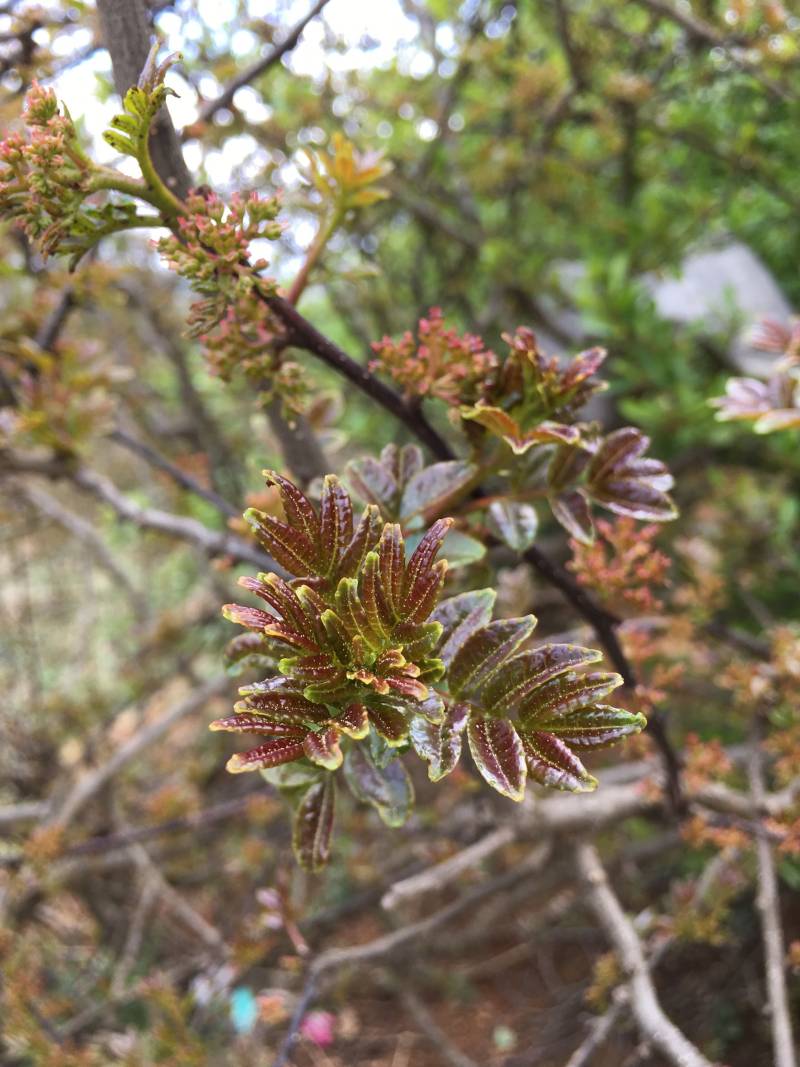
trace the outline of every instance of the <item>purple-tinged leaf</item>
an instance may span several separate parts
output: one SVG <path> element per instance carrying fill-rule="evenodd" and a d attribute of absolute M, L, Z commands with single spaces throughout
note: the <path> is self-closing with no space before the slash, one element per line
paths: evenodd
<path fill-rule="evenodd" d="M 557 520 L 567 532 L 581 544 L 590 544 L 594 541 L 595 531 L 588 500 L 584 491 L 580 489 L 574 489 L 549 498 L 552 512 Z"/>
<path fill-rule="evenodd" d="M 228 771 L 232 773 L 239 773 L 273 767 L 299 759 L 304 755 L 303 741 L 293 737 L 285 737 L 271 740 L 247 752 L 234 754 L 228 761 L 226 766 Z"/>
<path fill-rule="evenodd" d="M 322 731 L 308 733 L 303 742 L 304 753 L 314 763 L 330 771 L 335 771 L 342 764 L 343 758 L 339 741 L 339 731 L 332 727 Z"/>
<path fill-rule="evenodd" d="M 550 733 L 537 731 L 521 735 L 529 777 L 547 787 L 573 792 L 587 792 L 596 789 L 598 782 L 586 769 L 578 758 L 562 740 Z"/>
<path fill-rule="evenodd" d="M 386 446 L 382 452 L 382 457 L 389 451 L 394 450 L 395 460 L 395 468 L 399 485 L 403 487 L 424 468 L 424 458 L 421 450 L 417 445 L 409 444 L 399 449 L 392 445 Z"/>
<path fill-rule="evenodd" d="M 428 772 L 430 780 L 434 782 L 439 781 L 454 769 L 460 757 L 462 748 L 462 735 L 469 718 L 469 704 L 454 702 L 448 706 L 441 724 L 432 723 L 420 715 L 415 715 L 411 720 L 409 736 L 417 754 L 429 764 Z"/>
<path fill-rule="evenodd" d="M 649 446 L 650 439 L 639 430 L 633 427 L 625 427 L 611 433 L 603 440 L 592 459 L 588 469 L 588 479 L 591 484 L 600 484 L 627 466 L 630 462 L 643 454 Z"/>
<path fill-rule="evenodd" d="M 555 450 L 550 461 L 547 474 L 548 487 L 553 491 L 557 492 L 575 484 L 582 474 L 592 456 L 586 449 L 574 446 L 564 445 Z"/>
<path fill-rule="evenodd" d="M 517 802 L 521 801 L 524 795 L 527 770 L 522 742 L 512 723 L 506 719 L 472 718 L 466 728 L 471 754 L 479 771 L 488 784 L 503 795 Z"/>
<path fill-rule="evenodd" d="M 507 546 L 520 554 L 534 542 L 538 528 L 538 518 L 535 510 L 531 505 L 510 500 L 500 500 L 492 503 L 489 507 L 489 522 L 492 529 Z"/>
<path fill-rule="evenodd" d="M 598 704 L 590 707 L 582 707 L 553 719 L 537 722 L 535 727 L 557 734 L 568 746 L 586 749 L 604 748 L 615 744 L 626 736 L 638 733 L 647 726 L 644 715 L 602 704 Z"/>
<path fill-rule="evenodd" d="M 405 486 L 400 505 L 399 516 L 405 528 L 409 528 L 412 517 L 421 517 L 425 520 L 440 514 L 447 509 L 450 502 L 459 499 L 467 490 L 477 473 L 475 465 L 465 461 L 447 461 L 434 464 L 418 472 Z"/>
<path fill-rule="evenodd" d="M 438 655 L 448 667 L 457 653 L 470 636 L 489 622 L 496 597 L 495 591 L 490 588 L 459 594 L 440 603 L 431 616 L 431 621 L 440 623 L 443 628 L 440 647 Z"/>
<path fill-rule="evenodd" d="M 537 621 L 533 615 L 520 618 L 494 621 L 471 635 L 451 662 L 448 677 L 450 690 L 455 696 L 468 695 L 478 691 L 533 632 Z"/>
<path fill-rule="evenodd" d="M 366 457 L 350 461 L 347 465 L 345 473 L 347 481 L 359 498 L 365 502 L 376 505 L 386 517 L 395 517 L 400 490 L 398 483 L 389 466 L 371 457 Z"/>
<path fill-rule="evenodd" d="M 534 724 L 538 730 L 540 723 L 547 722 L 550 732 L 554 729 L 552 720 L 580 707 L 588 706 L 605 697 L 624 682 L 619 674 L 608 672 L 593 672 L 582 674 L 569 673 L 555 677 L 533 691 L 521 704 L 519 711 L 520 720 L 526 724 Z"/>
<path fill-rule="evenodd" d="M 400 826 L 406 821 L 412 809 L 414 798 L 413 786 L 401 761 L 397 757 L 383 767 L 378 768 L 365 745 L 355 745 L 348 751 L 344 764 L 344 774 L 351 791 L 356 798 L 375 807 L 382 820 L 389 826 Z"/>
<path fill-rule="evenodd" d="M 574 645 L 556 644 L 543 646 L 519 653 L 507 661 L 505 665 L 484 688 L 482 701 L 487 711 L 494 715 L 509 714 L 538 687 L 556 677 L 576 668 L 588 666 L 603 659 L 602 652 Z"/>
<path fill-rule="evenodd" d="M 332 775 L 326 775 L 324 779 L 311 785 L 301 801 L 294 815 L 292 839 L 293 849 L 298 861 L 303 868 L 315 873 L 325 867 L 330 857 L 330 842 L 334 818 L 335 800 L 335 787 Z"/>
<path fill-rule="evenodd" d="M 614 513 L 646 521 L 670 521 L 677 517 L 677 510 L 669 495 L 645 481 L 637 479 L 619 479 L 605 482 L 602 487 L 592 487 L 593 498 Z"/>

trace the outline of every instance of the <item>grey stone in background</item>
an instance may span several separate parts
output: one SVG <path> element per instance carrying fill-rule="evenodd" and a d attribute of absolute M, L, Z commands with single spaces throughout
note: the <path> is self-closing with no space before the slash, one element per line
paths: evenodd
<path fill-rule="evenodd" d="M 755 350 L 747 341 L 753 325 L 764 317 L 784 323 L 792 316 L 792 309 L 774 277 L 753 250 L 744 243 L 732 239 L 713 247 L 699 249 L 686 256 L 677 274 L 647 274 L 641 280 L 653 300 L 659 313 L 666 321 L 692 328 L 713 339 L 728 338 L 727 357 L 733 370 L 750 374 L 764 375 L 774 360 L 774 355 Z M 565 261 L 554 265 L 553 274 L 564 299 L 560 301 L 549 299 L 546 303 L 547 313 L 560 330 L 572 340 L 577 350 L 587 339 L 587 331 L 570 297 L 585 276 L 585 266 L 577 261 Z M 565 347 L 540 329 L 537 334 L 546 352 L 561 352 Z"/>
<path fill-rule="evenodd" d="M 688 325 L 699 325 L 704 332 L 712 336 L 728 333 L 733 325 L 735 331 L 727 353 L 733 368 L 744 373 L 763 374 L 775 359 L 774 355 L 756 350 L 747 341 L 753 325 L 764 317 L 784 323 L 791 317 L 792 309 L 772 274 L 750 247 L 738 241 L 731 241 L 722 246 L 691 253 L 686 258 L 677 277 L 646 276 L 643 280 L 661 316 L 668 321 Z"/>

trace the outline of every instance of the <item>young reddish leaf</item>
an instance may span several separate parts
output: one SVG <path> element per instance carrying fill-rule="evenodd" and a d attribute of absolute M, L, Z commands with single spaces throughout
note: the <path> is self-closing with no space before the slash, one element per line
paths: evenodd
<path fill-rule="evenodd" d="M 320 549 L 324 571 L 328 575 L 338 563 L 341 555 L 349 545 L 353 536 L 353 521 L 352 504 L 349 496 L 334 475 L 327 475 L 324 480 L 321 500 L 320 523 Z"/>
<path fill-rule="evenodd" d="M 336 718 L 336 725 L 339 730 L 355 740 L 364 739 L 368 734 L 370 729 L 367 708 L 362 704 L 353 703 L 348 706 Z"/>
<path fill-rule="evenodd" d="M 594 672 L 578 675 L 571 672 L 553 678 L 533 691 L 522 703 L 519 709 L 519 718 L 526 723 L 535 723 L 537 728 L 544 722 L 550 722 L 549 730 L 553 730 L 551 719 L 564 715 L 577 708 L 590 705 L 606 696 L 624 682 L 619 674 L 607 672 Z"/>
<path fill-rule="evenodd" d="M 320 715 L 319 708 L 299 694 L 289 694 L 279 691 L 259 691 L 254 687 L 243 687 L 239 692 L 246 696 L 246 700 L 236 705 L 236 711 L 240 708 L 244 711 L 257 710 L 269 718 L 289 724 L 302 723 L 309 721 L 316 721 Z M 275 680 L 286 685 L 286 679 Z"/>
<path fill-rule="evenodd" d="M 553 719 L 537 721 L 536 728 L 557 734 L 569 746 L 591 749 L 607 747 L 616 743 L 627 736 L 638 733 L 646 727 L 646 718 L 641 714 L 601 704 L 588 707 L 582 707 Z"/>
<path fill-rule="evenodd" d="M 451 772 L 457 764 L 461 754 L 462 744 L 462 735 L 469 718 L 469 705 L 465 703 L 453 702 L 448 707 L 441 723 L 437 724 L 431 722 L 419 715 L 415 715 L 411 721 L 409 734 L 413 747 L 420 757 L 429 763 L 428 774 L 431 781 L 437 782 Z"/>
<path fill-rule="evenodd" d="M 228 771 L 232 773 L 239 773 L 273 767 L 299 759 L 304 755 L 303 740 L 294 736 L 273 739 L 247 752 L 234 754 L 228 761 L 226 766 Z"/>
<path fill-rule="evenodd" d="M 412 809 L 414 798 L 413 787 L 401 760 L 394 758 L 384 767 L 379 768 L 365 745 L 355 745 L 348 751 L 344 765 L 344 773 L 349 786 L 356 798 L 375 807 L 382 820 L 389 826 L 400 826 L 406 821 Z"/>
<path fill-rule="evenodd" d="M 402 611 L 409 623 L 416 624 L 422 624 L 430 615 L 438 600 L 448 567 L 447 561 L 443 560 L 436 563 L 427 574 L 423 574 L 407 592 L 404 601 Z"/>
<path fill-rule="evenodd" d="M 313 506 L 306 496 L 290 481 L 274 471 L 266 470 L 261 471 L 268 485 L 274 485 L 278 488 L 285 516 L 289 525 L 301 532 L 310 543 L 314 544 L 318 541 L 320 534 L 320 524 Z"/>
<path fill-rule="evenodd" d="M 467 734 L 471 753 L 476 766 L 487 783 L 503 795 L 517 802 L 521 801 L 524 795 L 527 770 L 522 743 L 513 724 L 507 719 L 472 718 L 467 728 Z"/>
<path fill-rule="evenodd" d="M 404 543 L 399 525 L 395 524 L 387 524 L 384 528 L 378 547 L 379 565 L 381 580 L 381 592 L 392 622 L 398 617 L 401 603 L 404 574 Z"/>
<path fill-rule="evenodd" d="M 272 517 L 250 508 L 243 515 L 254 530 L 258 539 L 266 549 L 289 573 L 300 577 L 317 574 L 319 567 L 319 559 L 312 543 L 303 533 Z"/>
<path fill-rule="evenodd" d="M 373 628 L 359 596 L 357 578 L 344 578 L 338 583 L 334 597 L 337 615 L 345 627 L 348 644 L 352 646 L 353 637 L 357 635 L 368 646 L 376 649 L 381 647 L 382 642 L 381 631 Z"/>
<path fill-rule="evenodd" d="M 538 731 L 521 735 L 529 776 L 544 786 L 572 792 L 582 792 L 593 791 L 597 786 L 597 781 L 585 768 L 578 758 L 561 739 L 550 733 Z"/>
<path fill-rule="evenodd" d="M 309 732 L 305 738 L 303 745 L 305 755 L 316 764 L 334 772 L 342 764 L 343 758 L 339 742 L 339 731 L 333 727 L 319 732 Z"/>
<path fill-rule="evenodd" d="M 508 500 L 500 500 L 492 503 L 489 508 L 489 517 L 490 525 L 504 543 L 515 552 L 521 553 L 534 542 L 538 528 L 538 518 L 535 510 L 531 505 Z"/>
<path fill-rule="evenodd" d="M 246 576 L 240 577 L 237 584 L 254 593 L 273 607 L 288 622 L 297 630 L 301 632 L 307 627 L 308 619 L 295 592 L 282 578 L 274 574 L 259 574 L 257 578 Z"/>
<path fill-rule="evenodd" d="M 603 659 L 602 653 L 596 650 L 565 644 L 548 645 L 522 652 L 508 660 L 506 664 L 483 689 L 482 700 L 487 710 L 496 715 L 509 713 L 534 690 L 553 678 L 579 667 L 588 666 Z"/>
<path fill-rule="evenodd" d="M 440 603 L 431 616 L 431 620 L 440 623 L 443 627 L 439 656 L 448 667 L 457 653 L 470 636 L 490 621 L 496 596 L 496 592 L 490 588 L 459 594 Z"/>
<path fill-rule="evenodd" d="M 448 678 L 450 691 L 457 696 L 476 692 L 534 631 L 537 621 L 533 615 L 520 618 L 494 621 L 472 634 L 463 645 L 451 663 Z"/>
<path fill-rule="evenodd" d="M 555 518 L 568 533 L 582 544 L 590 544 L 594 541 L 595 530 L 588 500 L 585 493 L 582 489 L 574 489 L 549 498 L 550 506 Z"/>
<path fill-rule="evenodd" d="M 443 518 L 436 521 L 425 534 L 407 564 L 403 586 L 404 601 L 415 600 L 414 591 L 417 584 L 429 574 L 446 535 L 453 523 L 452 518 Z"/>
<path fill-rule="evenodd" d="M 214 731 L 239 732 L 250 732 L 283 737 L 294 737 L 302 740 L 309 729 L 303 723 L 289 724 L 284 721 L 274 720 L 262 714 L 244 711 L 234 715 L 216 720 L 209 724 L 209 730 Z"/>
<path fill-rule="evenodd" d="M 363 564 L 368 553 L 377 545 L 383 526 L 378 509 L 373 505 L 369 505 L 364 512 L 349 544 L 345 549 L 341 557 L 337 573 L 339 577 L 350 577 L 356 575 Z"/>
<path fill-rule="evenodd" d="M 447 509 L 448 502 L 461 496 L 475 477 L 477 469 L 474 464 L 464 461 L 448 461 L 434 464 L 421 470 L 405 485 L 400 504 L 399 517 L 406 529 L 410 526 L 409 520 L 417 515 L 425 519 L 429 516 L 440 514 Z"/>
<path fill-rule="evenodd" d="M 235 604 L 227 604 L 222 607 L 222 616 L 229 621 L 255 631 L 263 632 L 266 626 L 277 621 L 275 616 L 260 609 L 248 606 Z"/>
<path fill-rule="evenodd" d="M 335 787 L 332 775 L 326 775 L 324 779 L 311 785 L 301 801 L 294 815 L 292 841 L 295 856 L 302 867 L 312 872 L 320 871 L 327 863 L 330 857 L 330 842 L 334 818 L 335 800 Z"/>
<path fill-rule="evenodd" d="M 389 702 L 372 701 L 367 710 L 370 721 L 380 736 L 392 747 L 396 747 L 404 743 L 408 735 L 408 723 L 405 715 Z"/>

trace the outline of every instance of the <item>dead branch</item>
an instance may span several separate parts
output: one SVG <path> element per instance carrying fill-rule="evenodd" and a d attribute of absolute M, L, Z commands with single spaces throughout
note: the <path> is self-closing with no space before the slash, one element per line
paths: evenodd
<path fill-rule="evenodd" d="M 631 920 L 627 917 L 611 887 L 597 851 L 592 845 L 581 843 L 576 848 L 577 866 L 596 914 L 616 953 L 628 979 L 632 1007 L 642 1036 L 653 1044 L 675 1067 L 712 1067 L 711 1063 L 683 1034 L 665 1014 L 658 999 L 649 971 L 642 944 Z"/>
<path fill-rule="evenodd" d="M 757 835 L 755 844 L 758 883 L 757 906 L 760 915 L 764 950 L 767 992 L 770 1013 L 775 1067 L 797 1067 L 785 973 L 785 950 L 782 930 L 778 884 L 771 844 L 764 835 Z M 763 723 L 760 716 L 755 718 L 748 770 L 752 801 L 757 810 L 763 812 L 766 798 L 762 749 Z"/>

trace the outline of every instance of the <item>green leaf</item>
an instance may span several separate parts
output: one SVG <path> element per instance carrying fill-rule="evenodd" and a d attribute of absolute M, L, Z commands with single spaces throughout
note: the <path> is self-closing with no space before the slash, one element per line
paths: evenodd
<path fill-rule="evenodd" d="M 320 871 L 327 863 L 330 857 L 330 844 L 333 825 L 335 804 L 335 787 L 332 775 L 326 775 L 323 780 L 315 783 L 308 789 L 296 810 L 293 821 L 292 844 L 296 858 L 302 867 L 312 872 Z"/>
<path fill-rule="evenodd" d="M 525 788 L 527 769 L 522 742 L 513 724 L 507 719 L 472 718 L 467 728 L 468 741 L 473 759 L 480 773 L 487 783 L 503 795 L 517 802 L 523 799 Z"/>
<path fill-rule="evenodd" d="M 575 792 L 585 792 L 594 790 L 597 786 L 597 780 L 590 775 L 576 755 L 572 752 L 565 742 L 553 734 L 536 730 L 535 732 L 520 734 L 529 775 L 533 779 L 546 787 Z"/>
<path fill-rule="evenodd" d="M 538 528 L 538 518 L 535 510 L 531 505 L 508 500 L 494 501 L 489 508 L 489 524 L 503 542 L 515 552 L 522 553 L 534 542 Z"/>
<path fill-rule="evenodd" d="M 413 807 L 414 795 L 412 783 L 402 763 L 396 757 L 384 767 L 378 768 L 366 745 L 355 745 L 348 751 L 344 764 L 344 774 L 351 791 L 356 798 L 375 807 L 384 823 L 392 827 L 400 826 L 407 820 Z"/>

